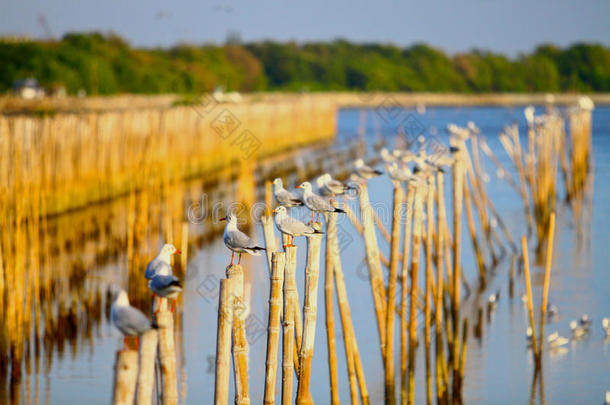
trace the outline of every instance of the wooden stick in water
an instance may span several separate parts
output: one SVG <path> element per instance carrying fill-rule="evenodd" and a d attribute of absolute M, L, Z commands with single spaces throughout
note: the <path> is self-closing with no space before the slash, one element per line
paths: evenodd
<path fill-rule="evenodd" d="M 372 210 L 373 216 L 375 223 L 386 241 L 386 242 L 390 243 L 391 241 L 391 236 L 387 229 L 375 210 L 373 208 Z"/>
<path fill-rule="evenodd" d="M 414 403 L 415 389 L 415 382 L 414 378 L 415 366 L 415 357 L 417 334 L 417 316 L 416 307 L 418 279 L 419 260 L 422 230 L 423 204 L 423 198 L 425 191 L 425 186 L 418 185 L 415 192 L 414 214 L 413 227 L 413 246 L 411 264 L 410 308 L 409 313 L 410 321 L 408 363 L 408 403 L 411 405 Z"/>
<path fill-rule="evenodd" d="M 317 309 L 317 299 L 320 255 L 321 239 L 321 235 L 317 234 L 308 238 L 308 246 L 307 263 L 305 271 L 306 275 L 306 288 L 303 311 L 304 323 L 302 343 L 300 350 L 299 363 L 300 366 L 298 378 L 297 399 L 297 404 L 302 405 L 307 404 L 311 402 L 310 393 L 310 388 L 311 366 L 313 357 L 315 338 L 315 332 Z"/>
<path fill-rule="evenodd" d="M 426 403 L 430 405 L 432 401 L 432 391 L 431 372 L 430 353 L 431 331 L 430 333 L 431 311 L 431 296 L 433 296 L 433 282 L 432 254 L 434 215 L 434 177 L 429 175 L 427 190 L 426 219 L 427 228 L 426 233 L 427 246 L 426 253 L 425 293 L 424 306 L 424 340 L 426 376 Z"/>
<path fill-rule="evenodd" d="M 327 221 L 326 251 L 325 264 L 325 303 L 326 325 L 329 371 L 331 402 L 334 405 L 340 403 L 339 396 L 337 368 L 337 358 L 335 338 L 335 327 L 333 301 L 334 285 L 334 280 L 333 269 L 335 260 L 333 256 L 340 253 L 333 248 L 334 241 L 337 237 L 337 213 L 330 213 L 326 215 Z"/>
<path fill-rule="evenodd" d="M 272 253 L 278 251 L 277 247 L 277 243 L 275 235 L 273 220 L 272 216 L 263 215 L 261 217 L 261 221 L 263 228 L 263 232 L 265 244 L 268 266 L 270 273 L 272 268 Z"/>
<path fill-rule="evenodd" d="M 158 334 L 157 330 L 151 330 L 142 335 L 141 338 L 137 391 L 136 404 L 141 405 L 150 405 L 152 399 L 155 381 L 155 360 L 157 352 L 158 340 Z"/>
<path fill-rule="evenodd" d="M 366 184 L 362 184 L 360 188 L 359 199 L 364 232 L 364 239 L 371 286 L 380 341 L 380 347 L 382 358 L 385 354 L 385 349 L 386 343 L 385 339 L 386 327 L 386 291 L 384 286 L 376 234 L 373 219 L 372 207 L 371 207 Z"/>
<path fill-rule="evenodd" d="M 246 308 L 243 295 L 244 287 L 243 269 L 240 264 L 227 266 L 226 271 L 227 278 L 234 280 L 233 289 L 233 323 L 232 327 L 234 376 L 235 380 L 235 405 L 246 405 L 250 403 L 249 392 L 248 367 L 248 356 L 249 350 L 245 327 L 245 322 Z"/>
<path fill-rule="evenodd" d="M 271 284 L 269 303 L 269 311 L 265 377 L 264 404 L 275 404 L 275 391 L 277 371 L 277 357 L 279 342 L 280 318 L 280 307 L 283 301 L 282 286 L 283 286 L 285 266 L 285 252 L 274 252 L 272 259 Z"/>
<path fill-rule="evenodd" d="M 284 314 L 283 345 L 282 368 L 282 404 L 287 405 L 292 403 L 293 389 L 293 375 L 294 363 L 293 356 L 295 348 L 294 324 L 295 322 L 294 317 L 295 311 L 293 307 L 296 307 L 296 285 L 295 281 L 296 258 L 296 247 L 286 247 L 286 261 L 284 279 Z"/>
<path fill-rule="evenodd" d="M 461 271 L 460 265 L 461 259 L 461 221 L 463 204 L 464 178 L 464 169 L 461 152 L 456 157 L 453 167 L 452 174 L 453 196 L 453 229 L 454 233 L 453 244 L 453 280 L 452 284 L 453 288 L 452 302 L 453 342 L 453 370 L 454 392 L 459 388 L 455 385 L 459 380 L 459 337 L 458 339 L 459 324 L 460 288 L 461 279 L 460 275 Z"/>
<path fill-rule="evenodd" d="M 115 405 L 133 405 L 136 389 L 136 382 L 138 371 L 138 352 L 134 350 L 123 350 L 117 352 L 116 356 L 113 395 L 113 399 L 112 403 Z"/>
<path fill-rule="evenodd" d="M 554 212 L 550 214 L 550 220 L 549 227 L 546 239 L 547 243 L 547 250 L 545 264 L 545 272 L 543 290 L 543 295 L 541 311 L 539 346 L 540 350 L 539 363 L 541 356 L 544 340 L 544 331 L 546 312 L 548 301 L 548 296 L 550 285 L 550 277 L 554 242 L 555 224 L 555 214 Z"/>
<path fill-rule="evenodd" d="M 401 295 L 401 300 L 400 313 L 401 321 L 400 326 L 401 336 L 400 340 L 401 360 L 401 405 L 407 402 L 407 337 L 408 332 L 407 325 L 407 296 L 408 286 L 407 281 L 409 276 L 408 265 L 409 253 L 411 245 L 413 206 L 415 194 L 415 186 L 409 182 L 406 200 L 406 206 L 404 230 L 402 266 Z"/>
<path fill-rule="evenodd" d="M 468 227 L 470 234 L 474 252 L 477 264 L 479 271 L 479 276 L 480 288 L 482 291 L 485 287 L 486 279 L 486 272 L 485 265 L 478 239 L 477 237 L 475 224 L 474 222 L 470 200 L 471 200 L 467 182 L 465 182 L 464 187 L 464 203 L 466 210 L 466 214 Z"/>
<path fill-rule="evenodd" d="M 443 377 L 443 367 L 445 358 L 443 350 L 442 324 L 443 304 L 444 287 L 443 262 L 443 247 L 445 243 L 444 238 L 444 224 L 440 210 L 441 200 L 444 202 L 444 195 L 439 195 L 442 191 L 442 180 L 438 180 L 437 203 L 439 207 L 437 211 L 437 231 L 436 250 L 437 286 L 435 300 L 435 346 L 436 372 L 435 377 L 437 392 L 437 403 L 443 403 L 446 398 L 446 386 Z M 438 172 L 437 179 L 442 179 L 443 172 Z"/>
<path fill-rule="evenodd" d="M 527 244 L 527 240 L 526 236 L 522 236 L 521 240 L 523 260 L 524 266 L 524 277 L 526 285 L 527 302 L 528 310 L 528 314 L 530 326 L 532 332 L 531 339 L 531 343 L 535 361 L 537 361 L 538 357 L 537 343 L 536 336 L 534 319 L 533 306 L 533 299 L 531 285 L 530 271 L 528 249 Z"/>
<path fill-rule="evenodd" d="M 391 242 L 390 269 L 388 285 L 386 320 L 386 329 L 385 372 L 385 404 L 395 404 L 395 385 L 394 362 L 394 329 L 396 293 L 399 257 L 401 230 L 402 207 L 404 195 L 402 187 L 399 182 L 394 182 L 393 203 L 393 216 Z"/>
<path fill-rule="evenodd" d="M 218 314 L 218 323 L 216 349 L 215 386 L 215 390 L 214 401 L 215 405 L 224 405 L 228 404 L 229 394 L 230 367 L 231 351 L 231 340 L 233 317 L 233 287 L 234 280 L 226 279 L 220 280 L 220 288 Z"/>
<path fill-rule="evenodd" d="M 174 338 L 174 324 L 173 313 L 163 310 L 156 314 L 156 320 L 159 330 L 159 352 L 163 390 L 163 404 L 176 405 L 178 400 L 176 365 L 176 356 Z"/>

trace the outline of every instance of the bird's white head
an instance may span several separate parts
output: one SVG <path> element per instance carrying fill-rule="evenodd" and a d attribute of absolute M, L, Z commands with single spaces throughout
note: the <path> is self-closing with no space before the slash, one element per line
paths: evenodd
<path fill-rule="evenodd" d="M 285 207 L 280 205 L 281 206 L 277 206 L 273 211 L 276 215 L 282 216 L 286 214 L 287 212 Z"/>
<path fill-rule="evenodd" d="M 282 179 L 278 177 L 279 178 L 275 178 L 273 182 L 274 187 L 277 189 L 283 188 L 283 183 Z"/>
<path fill-rule="evenodd" d="M 226 216 L 222 218 L 220 218 L 220 221 L 226 221 L 230 224 L 235 225 L 237 224 L 237 216 L 235 216 L 232 212 L 228 212 Z"/>
<path fill-rule="evenodd" d="M 122 289 L 115 293 L 114 300 L 113 304 L 116 306 L 129 306 L 129 301 L 127 293 L 123 290 Z"/>
<path fill-rule="evenodd" d="M 303 182 L 303 183 L 296 187 L 302 189 L 306 192 L 310 192 L 312 189 L 311 183 L 307 182 Z"/>
<path fill-rule="evenodd" d="M 364 164 L 363 160 L 361 159 L 357 159 L 354 163 L 354 167 L 358 168 L 363 166 Z"/>
<path fill-rule="evenodd" d="M 178 249 L 172 244 L 164 244 L 164 245 L 161 250 L 161 254 L 165 255 L 170 256 L 174 254 L 181 254 L 181 251 Z"/>
<path fill-rule="evenodd" d="M 570 323 L 570 327 L 572 330 L 576 329 L 577 325 L 577 322 L 574 320 L 573 319 Z"/>

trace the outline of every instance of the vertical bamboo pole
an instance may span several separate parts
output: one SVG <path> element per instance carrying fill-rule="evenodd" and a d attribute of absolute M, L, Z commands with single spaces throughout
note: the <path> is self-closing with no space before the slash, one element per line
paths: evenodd
<path fill-rule="evenodd" d="M 267 342 L 266 365 L 264 399 L 265 404 L 275 404 L 275 391 L 277 371 L 277 356 L 279 341 L 280 317 L 280 307 L 283 301 L 282 286 L 284 281 L 285 261 L 285 252 L 274 252 L 272 259 L 271 284 L 269 303 L 269 313 Z"/>
<path fill-rule="evenodd" d="M 263 232 L 265 244 L 267 260 L 270 273 L 272 266 L 272 254 L 278 250 L 277 245 L 273 224 L 273 220 L 272 216 L 263 215 L 261 218 L 261 222 L 263 226 Z"/>
<path fill-rule="evenodd" d="M 539 345 L 540 351 L 539 362 L 540 362 L 544 340 L 544 330 L 546 314 L 546 310 L 548 303 L 548 294 L 550 286 L 550 277 L 554 242 L 555 224 L 555 214 L 553 211 L 550 215 L 550 219 L 548 231 L 546 239 L 547 243 L 547 250 L 545 264 L 545 272 L 543 290 L 543 295 L 541 311 Z"/>
<path fill-rule="evenodd" d="M 431 366 L 430 361 L 430 343 L 431 339 L 430 334 L 431 308 L 431 295 L 433 295 L 433 288 L 432 284 L 433 280 L 432 257 L 433 232 L 434 218 L 434 177 L 429 175 L 428 180 L 427 194 L 426 223 L 427 224 L 426 239 L 427 246 L 426 253 L 426 270 L 424 308 L 424 330 L 426 377 L 426 400 L 428 405 L 430 405 L 432 400 Z"/>
<path fill-rule="evenodd" d="M 295 341 L 292 346 L 294 351 L 292 356 L 295 372 L 298 379 L 299 367 L 299 359 L 298 352 L 302 342 L 303 327 L 300 309 L 298 308 L 299 302 L 296 280 L 296 262 L 297 250 L 296 246 L 287 246 L 285 251 L 286 253 L 286 266 L 291 268 L 285 274 L 289 277 L 284 279 L 284 282 L 289 284 L 289 288 L 294 297 L 293 313 L 292 315 L 294 323 L 294 332 L 292 337 Z"/>
<path fill-rule="evenodd" d="M 372 212 L 366 184 L 362 184 L 360 188 L 359 199 L 363 228 L 363 232 L 368 266 L 377 322 L 379 336 L 380 338 L 380 349 L 383 358 L 385 352 L 386 310 L 386 297 L 381 268 L 379 253 Z"/>
<path fill-rule="evenodd" d="M 228 405 L 230 372 L 231 344 L 231 338 L 233 318 L 233 285 L 234 281 L 229 279 L 222 279 L 220 282 L 220 288 L 218 314 L 218 321 L 216 351 L 215 384 L 215 390 L 214 401 L 215 405 Z"/>
<path fill-rule="evenodd" d="M 181 242 L 181 254 L 180 258 L 181 262 L 181 267 L 183 274 L 186 274 L 187 269 L 188 255 L 188 249 L 189 227 L 189 223 L 184 221 L 182 225 Z"/>
<path fill-rule="evenodd" d="M 117 352 L 116 356 L 113 395 L 113 405 L 133 405 L 136 388 L 136 382 L 138 370 L 138 355 L 137 351 L 131 350 L 124 350 Z"/>
<path fill-rule="evenodd" d="M 533 298 L 532 294 L 530 272 L 529 257 L 527 243 L 527 238 L 524 236 L 522 236 L 521 240 L 523 260 L 524 266 L 524 275 L 526 286 L 528 313 L 530 327 L 532 332 L 531 341 L 535 362 L 538 358 L 537 342 L 536 337 L 534 317 L 533 308 Z"/>
<path fill-rule="evenodd" d="M 297 395 L 297 404 L 302 405 L 308 404 L 311 400 L 309 392 L 310 388 L 311 366 L 313 355 L 315 339 L 315 332 L 317 309 L 317 300 L 319 269 L 321 240 L 321 235 L 317 234 L 308 238 L 308 246 L 307 263 L 305 271 L 306 275 L 306 288 L 303 311 L 304 323 L 302 343 L 299 355 L 299 368 Z"/>
<path fill-rule="evenodd" d="M 233 323 L 232 327 L 233 349 L 233 356 L 235 380 L 235 405 L 247 405 L 250 403 L 249 392 L 248 367 L 248 357 L 249 349 L 246 335 L 245 324 L 245 319 L 246 309 L 243 296 L 244 286 L 243 269 L 241 265 L 229 265 L 226 270 L 227 278 L 234 280 L 233 289 Z"/>
<path fill-rule="evenodd" d="M 414 214 L 413 227 L 413 246 L 411 264 L 411 285 L 410 287 L 409 328 L 408 379 L 408 403 L 412 405 L 414 403 L 415 389 L 415 382 L 414 378 L 415 366 L 415 355 L 417 340 L 417 313 L 416 311 L 418 280 L 419 261 L 422 230 L 423 204 L 423 196 L 425 190 L 423 185 L 418 185 L 415 192 Z"/>
<path fill-rule="evenodd" d="M 394 328 L 396 297 L 396 288 L 398 271 L 401 229 L 402 208 L 403 198 L 403 190 L 400 182 L 394 182 L 393 203 L 393 215 L 391 241 L 390 270 L 388 285 L 386 320 L 386 329 L 385 370 L 385 400 L 386 404 L 395 404 L 395 385 L 394 362 Z"/>
<path fill-rule="evenodd" d="M 463 204 L 464 178 L 464 170 L 461 152 L 456 157 L 453 167 L 452 173 L 453 199 L 453 228 L 454 232 L 453 245 L 453 294 L 452 298 L 453 338 L 453 369 L 454 395 L 459 388 L 457 384 L 459 380 L 459 340 L 458 336 L 459 326 L 460 286 L 461 278 L 460 279 L 461 243 L 461 221 Z"/>
<path fill-rule="evenodd" d="M 153 395 L 155 374 L 155 360 L 157 352 L 158 340 L 158 334 L 157 330 L 151 330 L 142 335 L 141 340 L 139 359 L 139 371 L 138 376 L 136 404 L 141 405 L 150 405 Z"/>
<path fill-rule="evenodd" d="M 162 311 L 156 314 L 156 322 L 159 328 L 159 354 L 163 388 L 163 401 L 164 405 L 176 405 L 178 400 L 176 365 L 176 357 L 174 339 L 174 327 L 173 316 L 172 312 Z"/>
<path fill-rule="evenodd" d="M 438 181 L 437 198 L 437 203 L 438 207 L 437 214 L 437 234 L 436 247 L 437 287 L 435 299 L 435 342 L 436 372 L 435 377 L 437 392 L 437 403 L 441 404 L 445 402 L 446 387 L 442 378 L 444 361 L 442 327 L 443 299 L 444 294 L 443 256 L 443 247 L 445 243 L 444 238 L 444 225 L 441 210 L 441 200 L 444 205 L 444 195 L 442 195 L 442 171 L 437 176 Z"/>
<path fill-rule="evenodd" d="M 402 265 L 401 296 L 400 316 L 401 320 L 400 327 L 401 336 L 400 340 L 401 360 L 401 404 L 407 404 L 407 336 L 408 332 L 407 325 L 407 297 L 409 272 L 408 267 L 409 254 L 411 245 L 412 222 L 413 212 L 413 206 L 415 194 L 415 187 L 409 182 L 407 185 L 408 188 L 406 200 L 406 210 L 405 214 L 403 248 Z"/>
<path fill-rule="evenodd" d="M 474 252 L 479 272 L 480 289 L 483 290 L 485 287 L 486 282 L 485 265 L 482 254 L 478 239 L 476 233 L 476 229 L 474 221 L 470 199 L 470 195 L 469 191 L 468 186 L 465 181 L 464 188 L 464 203 L 466 211 L 467 223 L 470 234 Z"/>
<path fill-rule="evenodd" d="M 340 403 L 338 387 L 337 362 L 335 335 L 333 299 L 334 282 L 333 271 L 335 258 L 332 256 L 340 254 L 333 249 L 333 243 L 336 238 L 337 228 L 337 213 L 328 213 L 327 218 L 326 254 L 325 261 L 325 302 L 326 324 L 330 387 L 331 401 L 332 405 Z"/>
<path fill-rule="evenodd" d="M 287 405 L 292 403 L 293 389 L 293 370 L 294 366 L 293 353 L 295 347 L 294 324 L 295 322 L 294 317 L 295 311 L 293 307 L 296 307 L 296 285 L 295 281 L 296 258 L 296 247 L 286 247 L 286 261 L 284 277 L 284 327 L 283 331 L 282 384 L 282 404 Z"/>

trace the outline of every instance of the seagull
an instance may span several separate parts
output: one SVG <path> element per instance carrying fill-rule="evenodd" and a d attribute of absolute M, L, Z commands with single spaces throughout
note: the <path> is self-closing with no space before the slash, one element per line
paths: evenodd
<path fill-rule="evenodd" d="M 332 197 L 345 194 L 349 190 L 353 188 L 335 179 L 333 179 L 329 173 L 325 173 L 316 179 L 316 183 L 318 187 L 319 193 L 323 196 Z"/>
<path fill-rule="evenodd" d="M 550 348 L 552 349 L 556 349 L 568 343 L 569 339 L 566 338 L 559 335 L 557 331 L 554 332 L 547 337 L 547 341 Z"/>
<path fill-rule="evenodd" d="M 177 249 L 174 245 L 170 244 L 165 244 L 162 248 L 158 256 L 148 263 L 145 273 L 145 278 L 150 280 L 155 276 L 159 274 L 165 274 L 167 275 L 172 274 L 172 269 L 170 263 L 170 256 L 174 254 L 181 254 L 181 251 Z"/>
<path fill-rule="evenodd" d="M 317 234 L 321 234 L 324 233 L 314 228 L 310 225 L 308 225 L 295 218 L 289 216 L 285 207 L 281 206 L 277 206 L 273 212 L 275 213 L 274 219 L 277 229 L 282 233 L 290 236 L 289 244 L 284 246 L 294 246 L 293 239 L 296 236 L 306 236 L 308 237 Z"/>
<path fill-rule="evenodd" d="M 413 174 L 410 169 L 406 166 L 399 168 L 395 161 L 386 166 L 386 170 L 390 178 L 395 181 L 402 182 L 406 182 L 413 179 Z"/>
<path fill-rule="evenodd" d="M 279 204 L 288 208 L 299 206 L 303 205 L 302 201 L 293 193 L 287 190 L 283 187 L 283 183 L 281 178 L 276 178 L 273 182 L 273 193 L 276 200 Z"/>
<path fill-rule="evenodd" d="M 589 318 L 587 314 L 583 314 L 580 319 L 579 321 L 581 326 L 586 330 L 588 331 L 589 330 L 592 323 L 591 319 Z"/>
<path fill-rule="evenodd" d="M 605 318 L 602 319 L 602 325 L 606 333 L 607 337 L 610 337 L 610 318 L 605 317 Z"/>
<path fill-rule="evenodd" d="M 176 303 L 176 298 L 178 294 L 182 291 L 182 285 L 178 278 L 171 274 L 158 274 L 148 281 L 148 286 L 151 291 L 155 294 L 162 298 L 172 299 L 172 306 L 171 311 L 174 312 Z M 160 306 L 159 306 L 155 312 L 159 312 Z"/>
<path fill-rule="evenodd" d="M 124 290 L 120 290 L 115 296 L 115 298 L 111 307 L 111 320 L 116 327 L 124 336 L 124 346 L 127 346 L 127 338 L 137 336 L 139 344 L 139 336 L 148 331 L 156 327 L 140 310 L 134 307 L 130 306 L 129 300 L 127 294 Z"/>
<path fill-rule="evenodd" d="M 312 222 L 314 213 L 335 212 L 340 213 L 344 213 L 345 211 L 341 209 L 335 207 L 327 200 L 317 194 L 313 193 L 311 184 L 308 182 L 304 182 L 296 187 L 304 190 L 303 195 L 303 201 L 308 208 L 312 211 Z"/>
<path fill-rule="evenodd" d="M 239 254 L 239 259 L 238 264 L 240 264 L 242 253 L 247 253 L 256 256 L 260 256 L 260 251 L 266 249 L 256 245 L 249 237 L 237 228 L 237 217 L 230 212 L 227 216 L 220 219 L 222 221 L 227 221 L 223 236 L 223 240 L 226 246 L 233 252 L 231 262 L 230 264 L 233 265 L 234 256 L 235 252 Z"/>
<path fill-rule="evenodd" d="M 577 321 L 573 319 L 570 323 L 570 327 L 572 332 L 572 335 L 574 339 L 579 339 L 585 337 L 588 333 L 589 331 L 583 327 L 579 325 Z"/>
<path fill-rule="evenodd" d="M 559 312 L 559 310 L 557 306 L 550 303 L 547 306 L 547 318 L 548 316 L 549 320 L 552 320 L 556 318 Z"/>
<path fill-rule="evenodd" d="M 380 175 L 384 173 L 382 172 L 374 169 L 369 166 L 365 165 L 362 159 L 357 159 L 354 163 L 354 169 L 357 174 L 362 178 L 364 179 L 368 179 L 379 176 Z"/>
<path fill-rule="evenodd" d="M 390 154 L 387 148 L 382 148 L 380 152 L 380 155 L 383 161 L 387 163 L 391 163 L 396 161 L 396 157 L 394 154 Z"/>

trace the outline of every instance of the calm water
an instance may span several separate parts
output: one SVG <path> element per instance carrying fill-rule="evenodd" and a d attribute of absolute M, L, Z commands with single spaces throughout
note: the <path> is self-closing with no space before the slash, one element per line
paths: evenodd
<path fill-rule="evenodd" d="M 545 329 L 549 333 L 555 331 L 569 337 L 569 321 L 587 312 L 594 320 L 592 334 L 583 341 L 569 343 L 566 353 L 545 354 L 542 385 L 537 386 L 534 394 L 535 402 L 558 403 L 602 403 L 605 391 L 610 389 L 610 342 L 604 340 L 601 318 L 610 315 L 609 233 L 610 219 L 610 108 L 596 108 L 593 117 L 593 144 L 595 164 L 595 181 L 592 220 L 589 232 L 589 242 L 579 249 L 570 211 L 563 206 L 558 212 L 557 233 L 551 280 L 550 301 L 560 308 L 560 317 Z M 486 301 L 489 294 L 500 288 L 501 296 L 497 309 L 484 325 L 482 338 L 478 340 L 470 335 L 464 387 L 465 403 L 527 403 L 531 397 L 533 366 L 525 341 L 527 318 L 520 296 L 525 290 L 522 276 L 517 271 L 514 299 L 508 297 L 508 271 L 510 261 L 507 257 L 494 271 L 486 291 L 479 297 L 472 295 L 465 302 L 463 311 L 474 325 L 477 303 Z M 219 237 L 191 254 L 184 297 L 183 333 L 178 340 L 181 396 L 187 403 L 210 403 L 213 398 L 217 289 L 230 255 Z M 50 368 L 42 367 L 24 380 L 22 398 L 31 397 L 41 403 L 75 403 L 104 404 L 110 402 L 114 354 L 121 344 L 120 334 L 104 320 L 91 342 L 80 342 L 74 354 L 55 354 Z M 464 125 L 471 120 L 480 127 L 490 146 L 507 168 L 513 170 L 497 139 L 504 125 L 516 122 L 523 128 L 525 124 L 521 108 L 434 108 L 421 115 L 405 110 L 384 111 L 371 109 L 366 116 L 366 138 L 369 146 L 385 137 L 391 145 L 390 137 L 398 123 L 405 121 L 408 125 L 407 135 L 422 135 L 448 141 L 444 129 L 449 122 Z M 365 369 L 368 388 L 374 404 L 383 399 L 383 372 L 370 287 L 366 278 L 363 242 L 345 218 L 339 222 L 343 266 L 356 334 Z M 267 264 L 262 257 L 245 260 L 250 300 L 248 326 L 250 353 L 251 399 L 256 404 L 262 397 L 266 341 L 266 304 L 269 287 Z M 517 241 L 525 231 L 521 199 L 504 181 L 497 178 L 493 163 L 484 160 L 490 179 L 486 189 Z M 320 288 L 312 393 L 317 404 L 329 402 L 329 388 L 323 304 L 323 288 Z M 337 144 L 355 138 L 362 121 L 362 111 L 344 109 L 339 116 Z M 371 180 L 369 188 L 372 202 L 381 209 L 391 213 L 391 183 L 386 177 Z M 350 400 L 341 334 L 338 330 L 336 339 L 339 362 L 340 394 L 343 403 Z M 88 269 L 88 277 L 102 283 L 111 283 L 120 278 L 114 265 Z M 468 233 L 464 233 L 463 265 L 465 273 L 472 286 L 477 286 Z M 302 301 L 305 243 L 298 240 L 299 254 L 297 271 L 300 295 Z M 423 358 L 419 358 L 417 369 L 417 403 L 424 399 Z M 534 267 L 533 274 L 536 304 L 541 301 L 542 268 Z M 381 249 L 387 254 L 389 249 L 379 234 Z M 262 242 L 262 230 L 256 227 L 257 239 Z M 340 329 L 339 314 L 335 312 L 336 327 Z M 388 227 L 390 220 L 389 215 L 382 215 Z"/>

